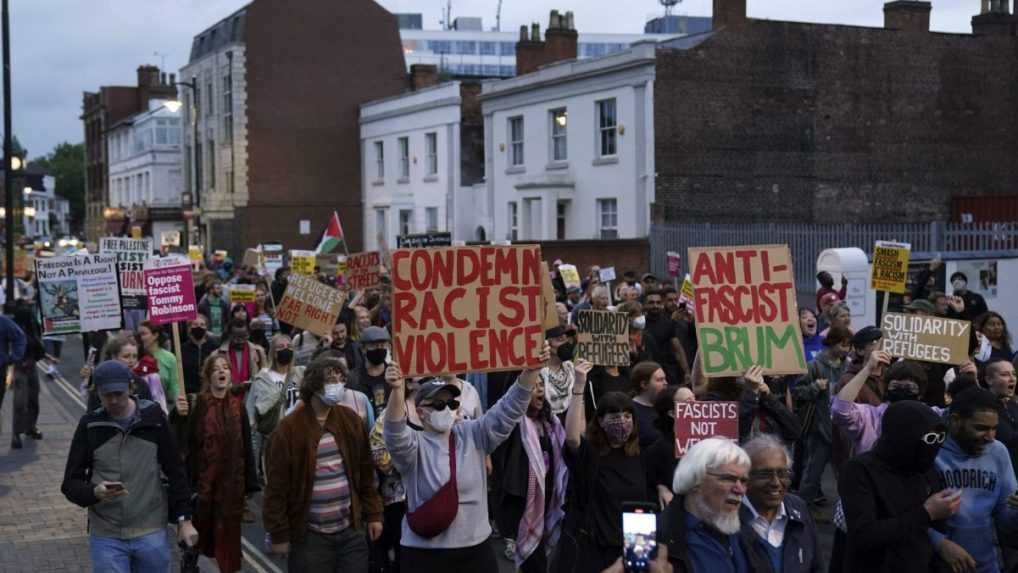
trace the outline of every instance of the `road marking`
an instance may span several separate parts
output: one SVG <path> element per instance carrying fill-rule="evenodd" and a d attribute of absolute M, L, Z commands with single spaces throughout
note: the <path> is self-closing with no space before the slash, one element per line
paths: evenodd
<path fill-rule="evenodd" d="M 81 407 L 83 411 L 87 411 L 87 404 L 81 400 L 75 389 L 63 377 L 58 371 L 53 377 L 53 379 L 62 390 L 76 403 Z M 42 375 L 47 375 L 44 371 Z M 38 370 L 38 363 L 37 368 Z"/>
<path fill-rule="evenodd" d="M 278 567 L 261 551 L 245 538 L 242 536 L 241 540 L 243 545 L 250 553 L 260 557 L 262 561 L 267 567 L 269 572 L 274 573 L 283 573 L 283 571 Z M 267 570 L 258 566 L 247 552 L 245 552 L 245 556 L 260 573 L 265 573 Z"/>

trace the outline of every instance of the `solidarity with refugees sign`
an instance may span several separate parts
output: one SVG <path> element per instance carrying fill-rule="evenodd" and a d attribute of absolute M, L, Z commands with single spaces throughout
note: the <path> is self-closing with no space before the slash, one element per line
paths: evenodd
<path fill-rule="evenodd" d="M 338 319 L 345 297 L 343 293 L 310 277 L 302 275 L 292 275 L 289 279 L 287 287 L 277 309 L 276 319 L 299 328 L 310 331 L 319 336 L 327 336 Z"/>
<path fill-rule="evenodd" d="M 704 374 L 709 377 L 735 376 L 743 374 L 750 366 L 761 366 L 766 374 L 797 374 L 806 372 L 806 366 L 798 317 L 792 262 L 787 245 L 690 248 L 688 258 L 693 270 L 692 277 L 697 321 L 696 326 Z"/>
<path fill-rule="evenodd" d="M 117 272 L 117 256 L 112 254 L 74 255 L 35 259 L 35 268 L 39 290 L 39 300 L 44 334 L 64 334 L 120 328 L 122 324 L 122 314 Z"/>
<path fill-rule="evenodd" d="M 969 357 L 970 322 L 933 316 L 910 315 L 895 313 L 885 313 L 881 321 L 881 328 L 884 333 L 880 348 L 892 356 L 921 361 L 955 365 L 965 362 Z"/>
<path fill-rule="evenodd" d="M 346 275 L 347 282 L 352 289 L 361 290 L 377 287 L 380 283 L 381 276 L 380 276 L 381 254 L 377 251 L 372 251 L 351 255 L 347 258 L 346 263 L 347 268 Z"/>
<path fill-rule="evenodd" d="M 908 275 L 911 244 L 879 241 L 875 244 L 871 276 L 871 286 L 873 290 L 890 292 L 900 294 L 904 293 Z"/>
<path fill-rule="evenodd" d="M 144 272 L 149 320 L 156 325 L 193 320 L 197 315 L 197 307 L 190 263 L 179 264 L 180 260 L 168 260 L 150 259 Z"/>
<path fill-rule="evenodd" d="M 485 372 L 520 369 L 536 365 L 544 341 L 541 263 L 540 248 L 535 246 L 481 246 L 395 250 L 392 256 L 393 314 L 394 351 L 397 362 L 408 377 L 464 372 Z"/>
<path fill-rule="evenodd" d="M 626 366 L 630 365 L 629 346 L 629 314 L 618 312 L 590 310 L 578 311 L 576 320 L 577 336 L 576 359 L 587 360 L 598 366 Z"/>
<path fill-rule="evenodd" d="M 737 441 L 739 437 L 739 402 L 714 401 L 710 402 L 697 402 L 676 402 L 674 430 L 675 442 L 675 454 L 677 458 L 682 457 L 690 447 L 699 442 L 712 437 L 724 437 Z"/>
<path fill-rule="evenodd" d="M 117 265 L 119 274 L 122 302 L 123 309 L 146 309 L 144 273 L 145 260 L 153 254 L 153 242 L 151 238 L 139 239 L 133 239 L 121 237 L 102 237 L 100 241 L 100 252 L 104 254 L 115 254 L 117 258 Z"/>

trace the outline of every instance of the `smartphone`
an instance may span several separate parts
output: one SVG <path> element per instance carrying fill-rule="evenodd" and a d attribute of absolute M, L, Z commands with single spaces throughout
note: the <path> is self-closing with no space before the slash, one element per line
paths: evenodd
<path fill-rule="evenodd" d="M 656 558 L 657 552 L 656 534 L 657 530 L 657 507 L 650 503 L 622 503 L 623 554 L 622 558 L 624 571 L 628 573 L 648 572 L 650 563 Z"/>
<path fill-rule="evenodd" d="M 89 350 L 88 356 L 86 360 L 87 365 L 94 368 L 96 361 L 97 350 L 95 347 L 91 347 Z"/>
<path fill-rule="evenodd" d="M 108 491 L 115 492 L 121 491 L 125 488 L 122 482 L 108 482 L 105 487 Z"/>

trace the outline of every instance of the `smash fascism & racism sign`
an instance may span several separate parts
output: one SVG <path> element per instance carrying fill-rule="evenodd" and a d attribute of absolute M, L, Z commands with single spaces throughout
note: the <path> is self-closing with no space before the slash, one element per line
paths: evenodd
<path fill-rule="evenodd" d="M 739 406 L 738 402 L 722 401 L 714 401 L 708 402 L 697 401 L 693 402 L 676 402 L 674 430 L 675 442 L 675 456 L 680 459 L 690 447 L 699 442 L 712 437 L 723 437 L 737 441 L 739 437 Z"/>
<path fill-rule="evenodd" d="M 969 358 L 968 351 L 970 335 L 970 322 L 933 316 L 910 315 L 895 313 L 887 313 L 882 316 L 881 325 L 884 335 L 881 341 L 881 349 L 892 356 L 921 361 L 955 365 L 961 364 Z"/>
<path fill-rule="evenodd" d="M 629 317 L 626 313 L 607 311 L 583 310 L 578 312 L 576 321 L 577 337 L 576 358 L 586 360 L 597 366 L 630 366 L 629 348 Z"/>
<path fill-rule="evenodd" d="M 393 315 L 394 352 L 396 360 L 408 377 L 426 376 L 462 372 L 485 372 L 521 369 L 536 365 L 544 341 L 541 261 L 540 248 L 535 246 L 474 246 L 460 247 L 395 250 L 392 255 Z"/>
<path fill-rule="evenodd" d="M 766 374 L 798 374 L 806 371 L 796 299 L 792 261 L 787 245 L 689 248 L 697 319 L 696 326 L 704 374 L 709 377 L 735 376 L 743 374 L 750 366 L 761 366 Z"/>
<path fill-rule="evenodd" d="M 871 288 L 875 290 L 903 294 L 905 290 L 908 274 L 911 244 L 879 241 L 875 244 L 871 276 Z"/>

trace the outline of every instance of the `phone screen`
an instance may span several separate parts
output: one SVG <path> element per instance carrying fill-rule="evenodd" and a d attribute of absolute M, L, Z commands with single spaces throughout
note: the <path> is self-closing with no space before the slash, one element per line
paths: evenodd
<path fill-rule="evenodd" d="M 654 512 L 638 508 L 631 508 L 623 511 L 623 535 L 624 539 L 623 564 L 625 573 L 649 571 L 649 564 L 656 558 L 657 550 L 656 536 L 657 522 L 657 516 Z"/>
<path fill-rule="evenodd" d="M 119 491 L 124 489 L 123 482 L 111 482 L 106 484 L 106 488 L 111 491 Z"/>

